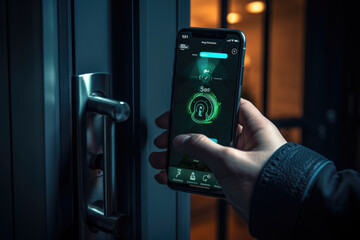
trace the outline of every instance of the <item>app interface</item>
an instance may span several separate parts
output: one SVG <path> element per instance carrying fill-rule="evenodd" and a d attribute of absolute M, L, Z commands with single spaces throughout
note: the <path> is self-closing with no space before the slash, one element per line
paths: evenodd
<path fill-rule="evenodd" d="M 217 181 L 214 176 L 206 165 L 197 159 L 193 159 L 176 151 L 173 147 L 172 142 L 177 135 L 185 133 L 200 133 L 205 135 L 215 142 L 225 146 L 229 146 L 231 141 L 233 115 L 234 113 L 236 92 L 238 77 L 238 63 L 240 59 L 239 55 L 243 52 L 240 48 L 240 40 L 238 35 L 228 33 L 225 38 L 219 39 L 202 38 L 193 36 L 191 32 L 183 32 L 178 36 L 177 47 L 177 56 L 175 70 L 175 79 L 173 84 L 172 121 L 170 132 L 169 157 L 170 160 L 168 173 L 169 181 L 193 185 L 208 188 L 221 189 Z"/>

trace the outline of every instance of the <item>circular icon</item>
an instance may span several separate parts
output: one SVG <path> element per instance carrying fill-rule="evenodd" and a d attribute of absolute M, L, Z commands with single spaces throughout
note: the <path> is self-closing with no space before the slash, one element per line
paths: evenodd
<path fill-rule="evenodd" d="M 202 74 L 199 76 L 199 77 L 201 81 L 205 82 L 205 83 L 210 81 L 211 80 L 211 76 L 210 73 L 206 72 Z"/>
<path fill-rule="evenodd" d="M 206 174 L 205 176 L 204 174 L 202 179 L 205 183 L 206 182 L 211 179 L 211 175 L 210 174 Z"/>
<path fill-rule="evenodd" d="M 200 73 L 199 77 L 199 81 L 200 80 L 206 83 L 212 80 L 212 77 L 209 69 L 205 69 Z"/>
<path fill-rule="evenodd" d="M 188 106 L 188 110 L 190 114 L 193 121 L 199 124 L 204 124 L 211 123 L 218 113 L 219 105 L 220 105 L 217 101 L 215 95 L 206 93 L 196 93 L 192 98 Z"/>
<path fill-rule="evenodd" d="M 238 50 L 235 48 L 234 47 L 231 51 L 232 54 L 235 55 L 238 53 Z"/>

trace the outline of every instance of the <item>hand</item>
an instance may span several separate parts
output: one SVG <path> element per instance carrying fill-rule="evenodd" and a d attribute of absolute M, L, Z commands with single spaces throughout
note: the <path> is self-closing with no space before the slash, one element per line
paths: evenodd
<path fill-rule="evenodd" d="M 265 163 L 276 150 L 286 142 L 276 127 L 257 110 L 255 106 L 247 100 L 241 99 L 238 120 L 237 135 L 238 133 L 236 148 L 230 147 L 225 147 L 214 142 L 205 136 L 200 134 L 185 134 L 179 135 L 173 140 L 173 144 L 176 150 L 193 158 L 201 161 L 207 165 L 214 174 L 229 202 L 237 213 L 246 221 L 248 221 L 251 196 L 257 179 Z M 167 153 L 166 152 L 154 152 L 150 154 L 149 160 L 152 166 L 157 169 L 166 169 Z M 163 149 L 168 147 L 168 131 L 166 131 L 154 140 L 154 144 L 158 147 Z M 169 112 L 167 112 L 156 119 L 156 123 L 160 128 L 169 129 Z M 155 175 L 155 179 L 162 184 L 167 184 L 167 172 L 164 170 Z"/>

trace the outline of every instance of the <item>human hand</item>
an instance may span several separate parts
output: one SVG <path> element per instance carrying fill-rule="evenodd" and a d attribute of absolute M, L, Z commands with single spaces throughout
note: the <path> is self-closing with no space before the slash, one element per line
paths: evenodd
<path fill-rule="evenodd" d="M 205 136 L 200 134 L 183 134 L 179 135 L 173 140 L 173 144 L 176 150 L 193 158 L 201 161 L 207 165 L 214 174 L 229 202 L 237 213 L 247 222 L 249 214 L 251 196 L 258 177 L 262 169 L 266 162 L 276 150 L 286 142 L 276 127 L 257 110 L 255 106 L 247 100 L 241 99 L 238 120 L 237 135 L 238 133 L 236 148 L 223 146 L 216 143 Z M 149 161 L 152 166 L 157 169 L 166 169 L 167 151 L 162 152 L 154 152 L 150 154 Z M 154 144 L 159 148 L 164 149 L 168 147 L 168 131 L 166 131 L 154 140 Z M 156 119 L 156 123 L 160 128 L 169 129 L 169 112 L 167 112 Z M 155 179 L 161 184 L 166 184 L 168 180 L 167 172 L 164 170 L 155 175 Z"/>

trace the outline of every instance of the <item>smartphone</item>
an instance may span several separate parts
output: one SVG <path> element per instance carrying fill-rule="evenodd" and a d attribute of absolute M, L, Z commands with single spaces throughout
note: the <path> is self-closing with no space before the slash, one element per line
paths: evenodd
<path fill-rule="evenodd" d="M 197 133 L 204 134 L 216 143 L 226 146 L 231 146 L 236 143 L 237 116 L 238 116 L 243 70 L 245 50 L 245 36 L 240 30 L 221 29 L 184 28 L 177 34 L 173 77 L 169 134 L 168 160 L 167 164 L 168 178 L 168 186 L 172 189 L 218 197 L 225 197 L 219 184 L 210 170 L 206 165 L 197 159 L 193 159 L 176 151 L 173 146 L 172 142 L 177 135 L 187 133 Z"/>

